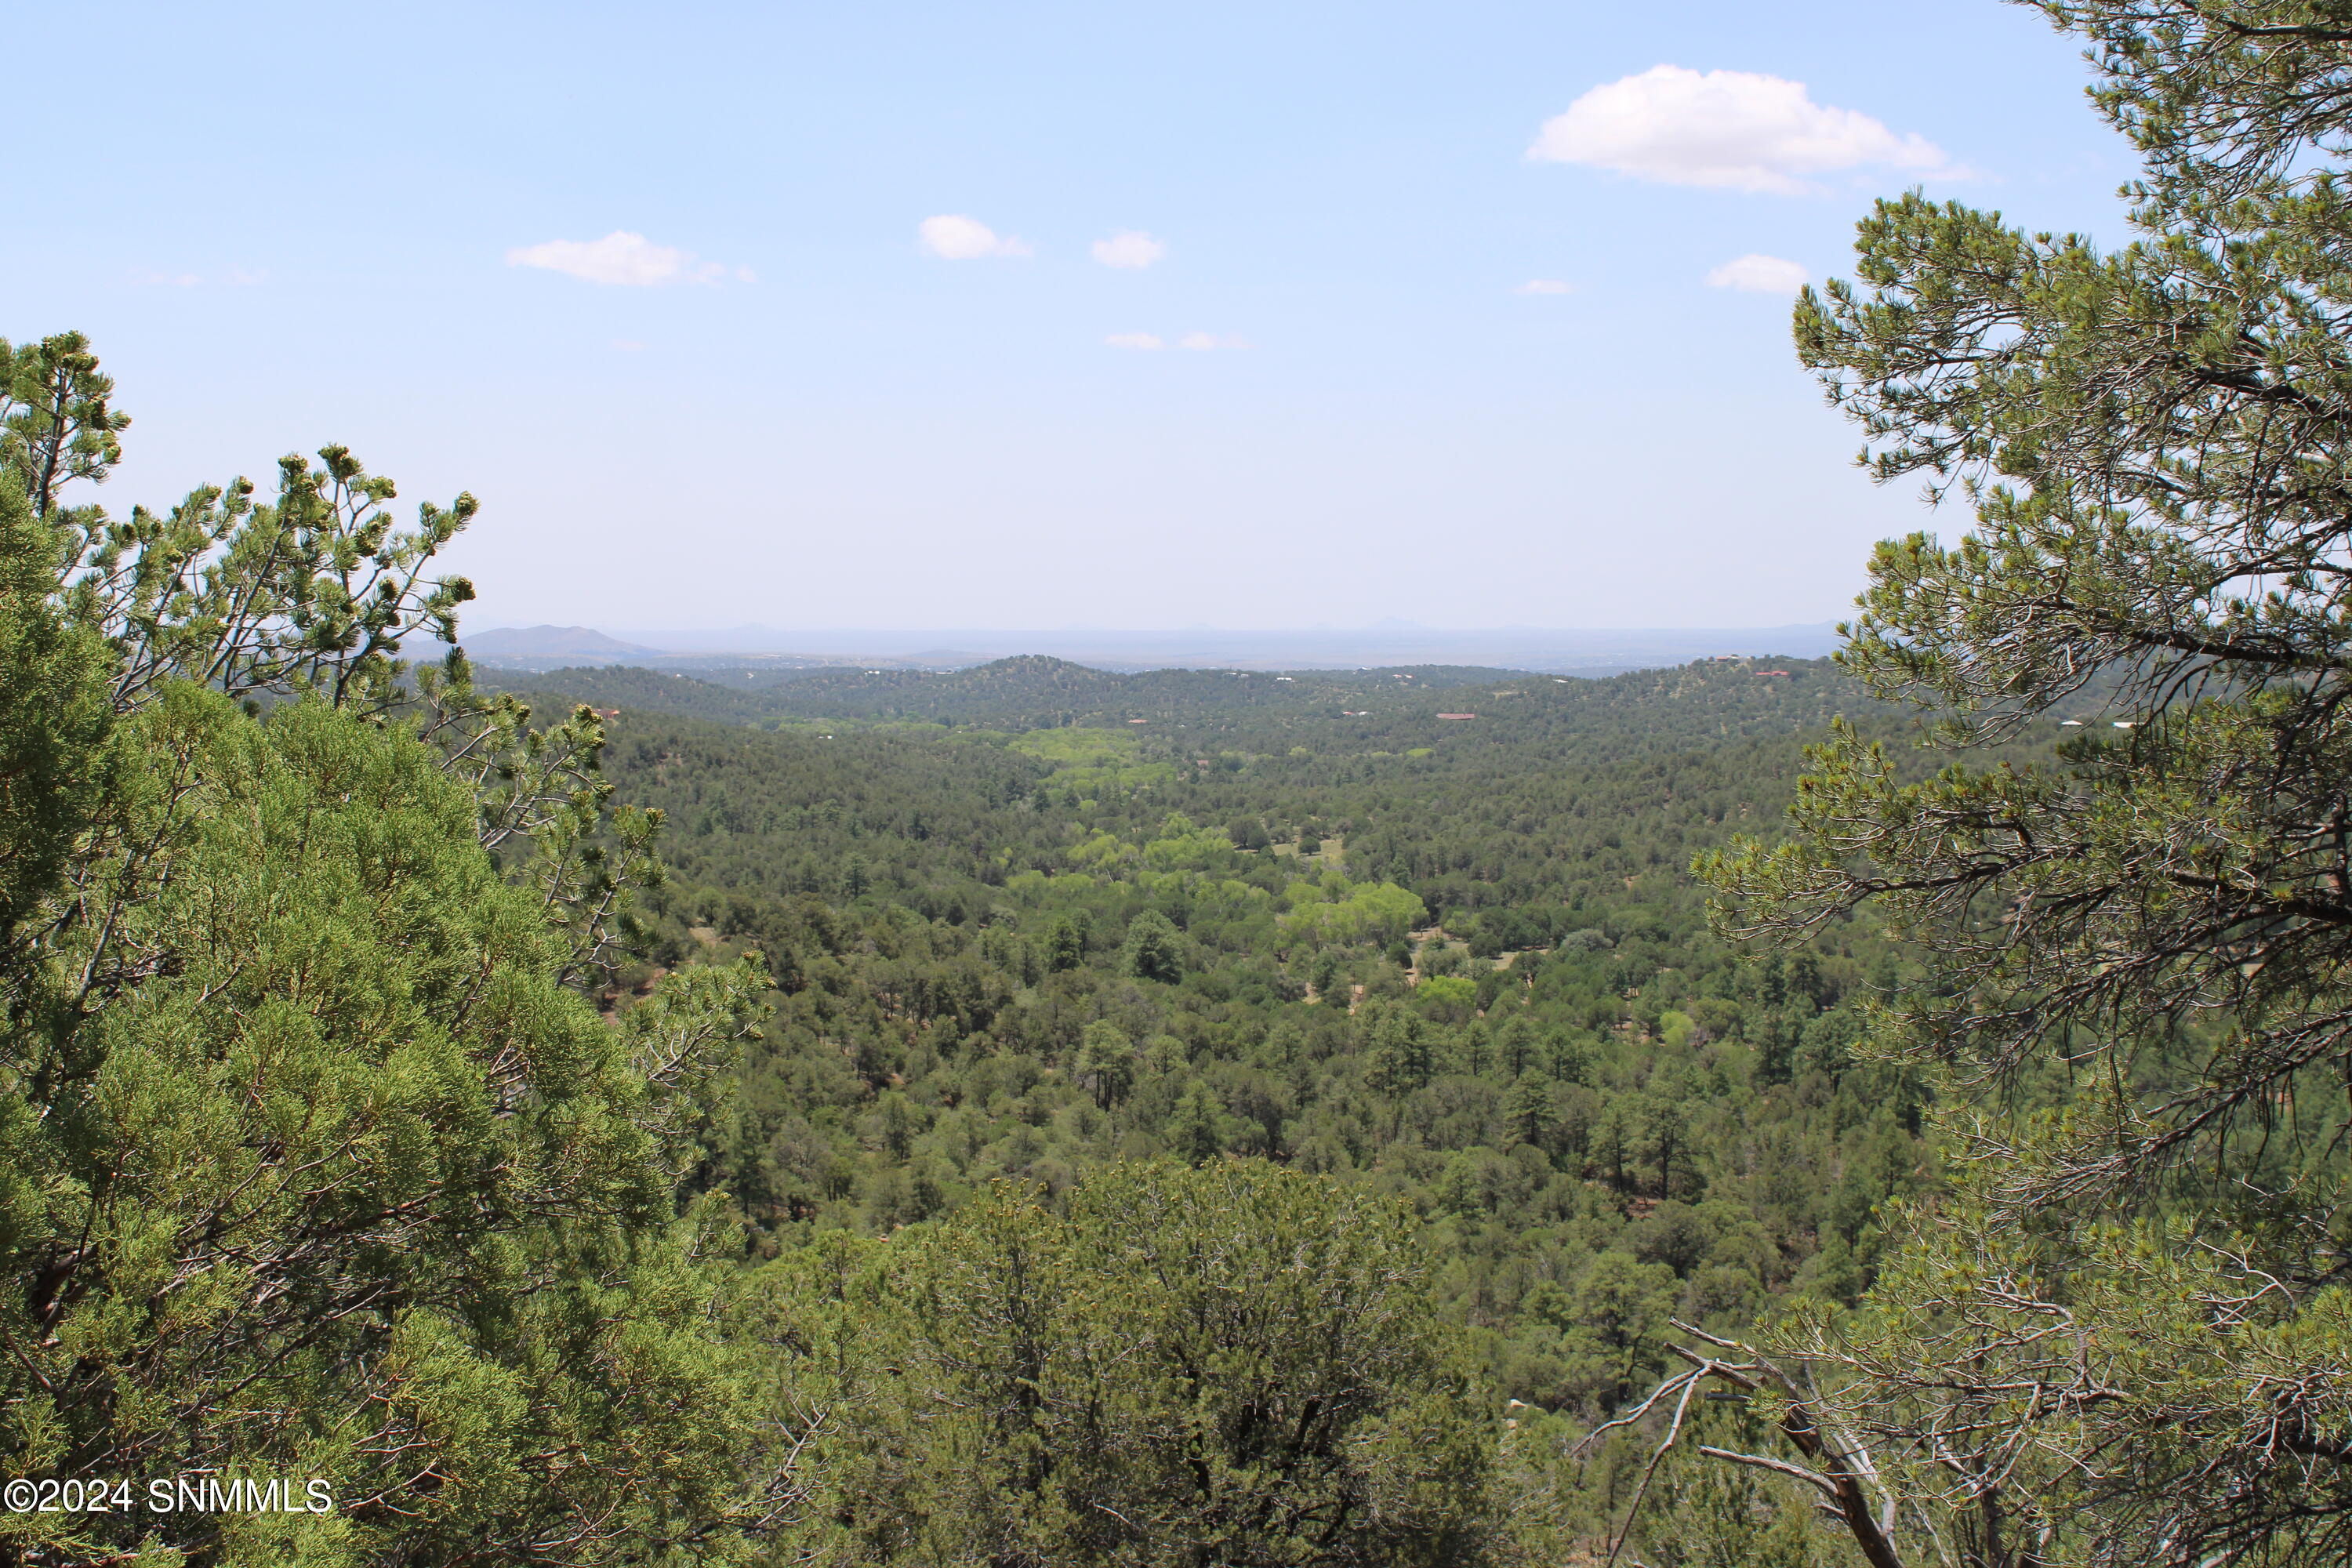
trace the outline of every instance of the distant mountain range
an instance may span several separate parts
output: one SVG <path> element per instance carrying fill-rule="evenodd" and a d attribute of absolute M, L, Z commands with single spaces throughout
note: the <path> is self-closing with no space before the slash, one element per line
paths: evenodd
<path fill-rule="evenodd" d="M 660 655 L 661 649 L 616 639 L 591 627 L 543 626 L 523 628 L 497 628 L 464 635 L 463 644 L 471 657 L 495 663 L 520 658 L 556 658 L 568 662 L 615 660 Z"/>
<path fill-rule="evenodd" d="M 1390 625 L 1360 630 L 1066 630 L 1011 632 L 984 630 L 782 632 L 753 626 L 714 632 L 634 632 L 628 641 L 587 627 L 499 628 L 466 637 L 466 647 L 479 661 L 518 669 L 542 669 L 566 665 L 627 662 L 656 669 L 826 668 L 846 665 L 942 670 L 970 668 L 1009 657 L 1044 655 L 1106 669 L 1133 671 L 1174 668 L 1284 670 L 1444 666 L 1496 668 L 1593 676 L 1639 668 L 1673 667 L 1706 657 L 1772 653 L 1802 658 L 1824 656 L 1837 645 L 1832 624 L 1759 628 L 1540 629 L 1462 630 Z"/>

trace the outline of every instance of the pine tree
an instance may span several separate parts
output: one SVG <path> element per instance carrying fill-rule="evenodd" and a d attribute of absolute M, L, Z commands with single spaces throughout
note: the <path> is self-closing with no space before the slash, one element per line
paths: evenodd
<path fill-rule="evenodd" d="M 2045 14 L 2091 41 L 2098 107 L 2143 155 L 2129 246 L 2016 230 L 1995 214 L 1911 196 L 1881 203 L 1860 228 L 1858 279 L 1799 302 L 1799 351 L 1866 433 L 1871 470 L 1959 489 L 1974 508 L 1973 531 L 1953 543 L 1922 534 L 1880 545 L 1842 660 L 1873 691 L 1929 710 L 1928 742 L 1962 757 L 1926 780 L 1850 726 L 1838 731 L 1792 807 L 1793 839 L 1714 860 L 1740 934 L 1793 939 L 1869 902 L 1927 972 L 1861 1049 L 1937 1079 L 1958 1182 L 1940 1199 L 1885 1215 L 1897 1240 L 1855 1313 L 1804 1315 L 1721 1375 L 1783 1403 L 1798 1461 L 1874 1562 L 2319 1563 L 2352 1552 L 2352 1263 L 2343 1227 L 2352 1187 L 2339 1107 L 2352 1071 L 2352 21 L 2327 0 L 2038 0 Z"/>
<path fill-rule="evenodd" d="M 1223 1149 L 1223 1107 L 1215 1093 L 1205 1081 L 1194 1079 L 1179 1100 L 1166 1129 L 1167 1144 L 1182 1159 L 1194 1166 L 1214 1160 Z"/>
<path fill-rule="evenodd" d="M 874 1303 L 854 1324 L 871 1353 L 849 1377 L 872 1396 L 840 1408 L 852 1426 L 824 1513 L 835 1526 L 824 1560 L 845 1563 L 989 1563 L 1140 1567 L 1167 1563 L 1298 1563 L 1303 1568 L 1434 1568 L 1492 1562 L 1499 1526 L 1492 1489 L 1495 1425 L 1466 1344 L 1435 1310 L 1426 1268 L 1400 1205 L 1365 1192 L 1252 1160 L 1202 1168 L 1131 1163 L 1091 1176 L 1054 1210 L 1001 1188 L 876 1263 L 841 1294 Z"/>
<path fill-rule="evenodd" d="M 1083 919 L 1057 915 L 1049 927 L 1046 937 L 1046 969 L 1055 972 L 1066 972 L 1076 969 L 1084 963 L 1087 942 L 1087 928 Z"/>
<path fill-rule="evenodd" d="M 719 1115 L 726 1066 L 760 990 L 753 967 L 685 973 L 613 1024 L 583 994 L 607 964 L 657 821 L 606 810 L 591 719 L 534 731 L 520 705 L 474 693 L 462 656 L 418 672 L 399 660 L 403 638 L 448 629 L 466 586 L 422 574 L 473 506 L 425 507 L 404 531 L 385 510 L 394 490 L 340 448 L 282 464 L 278 495 L 257 505 L 243 480 L 120 523 L 60 491 L 105 474 L 123 424 L 79 339 L 8 351 L 0 473 L 0 1463 L 14 1476 L 316 1478 L 335 1499 L 333 1517 L 146 1510 L 11 1515 L 10 1541 L 45 1561 L 108 1561 L 145 1547 L 228 1562 L 295 1552 L 319 1562 L 482 1560 L 635 1558 L 687 1536 L 731 1552 L 788 1511 L 787 1436 L 756 1404 L 762 1368 L 748 1338 L 721 1335 L 733 1286 L 712 1263 L 718 1202 L 684 1192 Z"/>
<path fill-rule="evenodd" d="M 1551 1084 L 1539 1074 L 1531 1073 L 1518 1079 L 1512 1087 L 1506 1104 L 1505 1117 L 1513 1142 L 1549 1149 L 1552 1125 Z"/>
<path fill-rule="evenodd" d="M 1138 978 L 1170 984 L 1181 980 L 1183 971 L 1180 935 L 1174 924 L 1156 910 L 1146 910 L 1130 921 L 1122 956 L 1122 966 L 1125 972 Z"/>
<path fill-rule="evenodd" d="M 1133 1040 L 1109 1020 L 1100 1018 L 1086 1026 L 1073 1068 L 1078 1079 L 1090 1087 L 1098 1107 L 1107 1110 L 1125 1099 L 1133 1083 L 1135 1048 Z"/>
<path fill-rule="evenodd" d="M 1387 1095 L 1401 1097 L 1425 1086 L 1435 1071 L 1434 1048 L 1426 1025 L 1418 1014 L 1401 1006 L 1385 1010 L 1372 1026 L 1365 1057 L 1366 1082 Z"/>

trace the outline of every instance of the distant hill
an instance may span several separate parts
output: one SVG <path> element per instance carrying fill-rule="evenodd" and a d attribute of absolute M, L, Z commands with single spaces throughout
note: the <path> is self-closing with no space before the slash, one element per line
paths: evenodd
<path fill-rule="evenodd" d="M 1276 672 L 1179 668 L 1130 672 L 1109 671 L 1045 655 L 1024 655 L 960 670 L 838 669 L 810 673 L 776 687 L 761 697 L 778 715 L 986 722 L 1013 729 L 1171 719 L 1214 711 L 1359 706 L 1376 693 L 1386 700 L 1403 692 L 1517 679 L 1513 672 L 1489 668 L 1425 666 L 1411 669 Z"/>
<path fill-rule="evenodd" d="M 1176 669 L 1117 673 L 1045 656 L 1020 656 L 959 671 L 856 667 L 707 669 L 693 674 L 614 663 L 553 668 L 520 660 L 511 666 L 485 661 L 481 677 L 489 686 L 530 693 L 538 699 L 743 722 L 788 718 L 990 724 L 1013 730 L 1196 717 L 1223 712 L 1328 710 L 1409 701 L 1414 693 L 1527 679 L 1519 673 L 1478 668 L 1426 666 L 1409 670 L 1302 671 L 1298 674 Z"/>
<path fill-rule="evenodd" d="M 1200 744 L 1221 733 L 1252 743 L 1401 751 L 1429 744 L 1481 745 L 1497 733 L 1558 745 L 1603 733 L 1623 746 L 1711 744 L 1734 736 L 1780 735 L 1819 728 L 1838 711 L 1856 715 L 1877 707 L 1829 660 L 1719 660 L 1591 680 L 1470 667 L 1280 673 L 1215 670 L 1106 671 L 1045 656 L 1024 656 L 958 671 L 856 668 L 705 671 L 706 679 L 618 665 L 541 671 L 486 669 L 485 679 L 546 702 L 563 701 L 740 723 L 785 720 L 927 721 L 1016 731 L 1066 726 L 1129 726 L 1147 736 L 1183 729 Z"/>
<path fill-rule="evenodd" d="M 514 664 L 520 661 L 546 659 L 608 661 L 658 654 L 661 650 L 616 639 L 591 627 L 543 626 L 523 628 L 495 628 L 465 636 L 462 643 L 470 656 L 488 662 Z"/>

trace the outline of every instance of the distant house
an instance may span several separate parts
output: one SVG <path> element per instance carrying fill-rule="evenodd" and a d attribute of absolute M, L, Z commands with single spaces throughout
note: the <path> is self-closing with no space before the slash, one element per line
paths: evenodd
<path fill-rule="evenodd" d="M 1440 713 L 1435 716 L 1440 720 L 1448 721 L 1462 721 L 1475 719 L 1475 713 Z"/>
<path fill-rule="evenodd" d="M 1792 679 L 1791 672 L 1784 669 L 1766 669 L 1756 672 L 1759 677 L 1769 678 Z"/>

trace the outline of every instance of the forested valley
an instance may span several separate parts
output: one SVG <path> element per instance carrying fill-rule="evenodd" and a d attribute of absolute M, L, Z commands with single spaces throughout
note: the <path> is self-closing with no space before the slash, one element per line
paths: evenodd
<path fill-rule="evenodd" d="M 1672 1317 L 1732 1334 L 1790 1292 L 1845 1303 L 1868 1281 L 1881 1241 L 1877 1208 L 1933 1177 L 1918 1075 L 1853 1057 L 1869 1000 L 1897 984 L 1896 956 L 1863 917 L 1801 950 L 1748 962 L 1710 934 L 1693 857 L 1777 818 L 1832 716 L 1851 712 L 1898 744 L 1916 723 L 1821 662 L 1758 657 L 1589 681 L 1496 669 L 1107 674 L 1039 658 L 947 674 L 823 675 L 740 693 L 726 680 L 612 668 L 510 677 L 537 707 L 599 710 L 615 799 L 662 812 L 669 878 L 645 900 L 649 936 L 599 994 L 624 1011 L 667 969 L 762 953 L 775 990 L 698 1181 L 724 1194 L 746 1258 L 790 1269 L 819 1237 L 854 1251 L 1008 1190 L 1055 1205 L 1119 1163 L 1265 1161 L 1402 1204 L 1433 1301 L 1510 1416 L 1525 1536 L 1564 1553 L 1606 1535 L 1624 1455 L 1588 1468 L 1568 1462 L 1570 1447 L 1664 1370 Z"/>
<path fill-rule="evenodd" d="M 646 902 L 659 932 L 613 983 L 622 1005 L 661 968 L 761 951 L 777 984 L 773 1009 L 746 1058 L 738 1117 L 711 1162 L 756 1253 L 771 1257 L 827 1226 L 878 1237 L 951 1210 L 1002 1180 L 1053 1193 L 1118 1160 L 1258 1158 L 1343 1178 L 1404 1200 L 1422 1219 L 1446 1310 L 1472 1329 L 1505 1396 L 1592 1421 L 1660 1369 L 1669 1311 L 1729 1329 L 1790 1288 L 1850 1297 L 1870 1268 L 1874 1206 L 1921 1179 L 1917 1083 L 1850 1058 L 1864 998 L 1891 985 L 1893 957 L 1861 921 L 1799 953 L 1746 964 L 1709 935 L 1690 861 L 1742 825 L 1774 821 L 1829 713 L 1871 705 L 1828 664 L 1742 659 L 1585 683 L 1501 671 L 1372 671 L 1353 678 L 1094 677 L 1131 701 L 1051 729 L 1012 727 L 1089 675 L 1041 661 L 935 679 L 941 721 L 716 722 L 686 715 L 716 705 L 688 680 L 618 671 L 543 678 L 551 702 L 678 695 L 611 718 L 606 768 L 619 799 L 663 811 L 670 879 Z"/>

